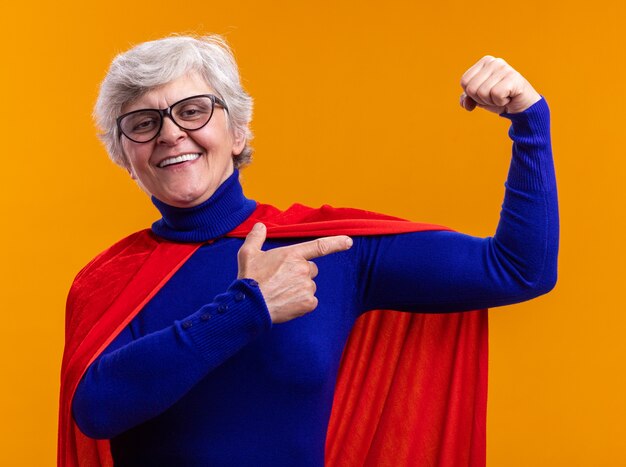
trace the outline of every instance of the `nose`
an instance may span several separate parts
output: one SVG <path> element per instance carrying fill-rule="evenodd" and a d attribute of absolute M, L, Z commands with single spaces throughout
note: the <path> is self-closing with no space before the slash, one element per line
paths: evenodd
<path fill-rule="evenodd" d="M 168 115 L 163 118 L 163 123 L 160 131 L 157 137 L 157 142 L 162 144 L 171 145 L 175 145 L 186 137 L 187 133 L 178 126 L 173 121 Z"/>

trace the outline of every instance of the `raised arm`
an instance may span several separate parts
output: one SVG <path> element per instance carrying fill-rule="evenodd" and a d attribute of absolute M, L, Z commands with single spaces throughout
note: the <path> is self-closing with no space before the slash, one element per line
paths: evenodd
<path fill-rule="evenodd" d="M 485 56 L 465 73 L 461 83 L 464 91 L 460 104 L 468 110 L 480 107 L 512 120 L 509 135 L 513 141 L 513 152 L 499 224 L 493 237 L 479 238 L 452 232 L 427 232 L 357 240 L 356 244 L 362 263 L 362 282 L 363 310 L 382 308 L 429 312 L 461 311 L 509 304 L 531 299 L 552 289 L 556 281 L 559 224 L 556 187 L 550 140 L 548 105 L 525 79 L 501 59 Z"/>

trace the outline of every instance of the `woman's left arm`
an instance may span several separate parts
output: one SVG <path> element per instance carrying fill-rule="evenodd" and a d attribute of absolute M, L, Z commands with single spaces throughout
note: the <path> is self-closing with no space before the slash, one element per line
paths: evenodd
<path fill-rule="evenodd" d="M 512 121 L 509 135 L 513 141 L 513 151 L 499 223 L 494 237 L 479 238 L 453 232 L 425 232 L 357 239 L 355 243 L 361 262 L 362 310 L 387 308 L 411 311 L 436 312 L 460 311 L 505 305 L 528 300 L 552 290 L 556 282 L 559 226 L 557 195 L 550 139 L 549 110 L 546 103 L 523 78 L 502 60 L 485 57 L 465 73 L 462 83 L 464 90 L 460 105 L 471 111 L 476 106 L 498 113 Z"/>

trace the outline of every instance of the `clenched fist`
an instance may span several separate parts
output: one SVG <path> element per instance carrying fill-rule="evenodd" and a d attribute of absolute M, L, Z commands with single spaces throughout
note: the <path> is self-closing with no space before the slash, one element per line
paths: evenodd
<path fill-rule="evenodd" d="M 522 112 L 541 99 L 541 97 L 524 77 L 514 69 L 503 59 L 490 56 L 485 56 L 465 72 L 461 80 L 461 86 L 463 90 L 460 101 L 461 106 L 471 112 L 476 106 L 498 114 L 506 112 L 511 114 Z"/>
<path fill-rule="evenodd" d="M 261 249 L 266 237 L 266 227 L 259 222 L 252 229 L 238 252 L 238 278 L 250 278 L 258 282 L 273 323 L 280 323 L 289 321 L 312 311 L 316 308 L 318 302 L 315 296 L 316 286 L 313 280 L 318 275 L 318 269 L 311 259 L 346 250 L 352 246 L 352 239 L 346 236 L 325 237 L 311 241 L 265 251 Z"/>

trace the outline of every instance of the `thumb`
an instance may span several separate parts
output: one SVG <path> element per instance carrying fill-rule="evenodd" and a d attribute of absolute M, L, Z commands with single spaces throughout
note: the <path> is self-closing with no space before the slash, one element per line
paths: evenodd
<path fill-rule="evenodd" d="M 238 269 L 238 278 L 248 277 L 249 272 L 248 268 L 250 261 L 257 255 L 261 253 L 261 248 L 266 238 L 266 229 L 265 225 L 257 222 L 248 234 L 243 244 L 240 248 L 237 255 Z"/>
<path fill-rule="evenodd" d="M 473 109 L 477 107 L 477 103 L 465 93 L 462 93 L 460 97 L 460 103 L 461 107 L 462 107 L 468 111 L 472 111 Z"/>
<path fill-rule="evenodd" d="M 241 248 L 251 253 L 254 251 L 262 250 L 261 249 L 266 238 L 266 228 L 264 224 L 260 223 L 256 223 L 251 230 L 247 236 Z"/>

